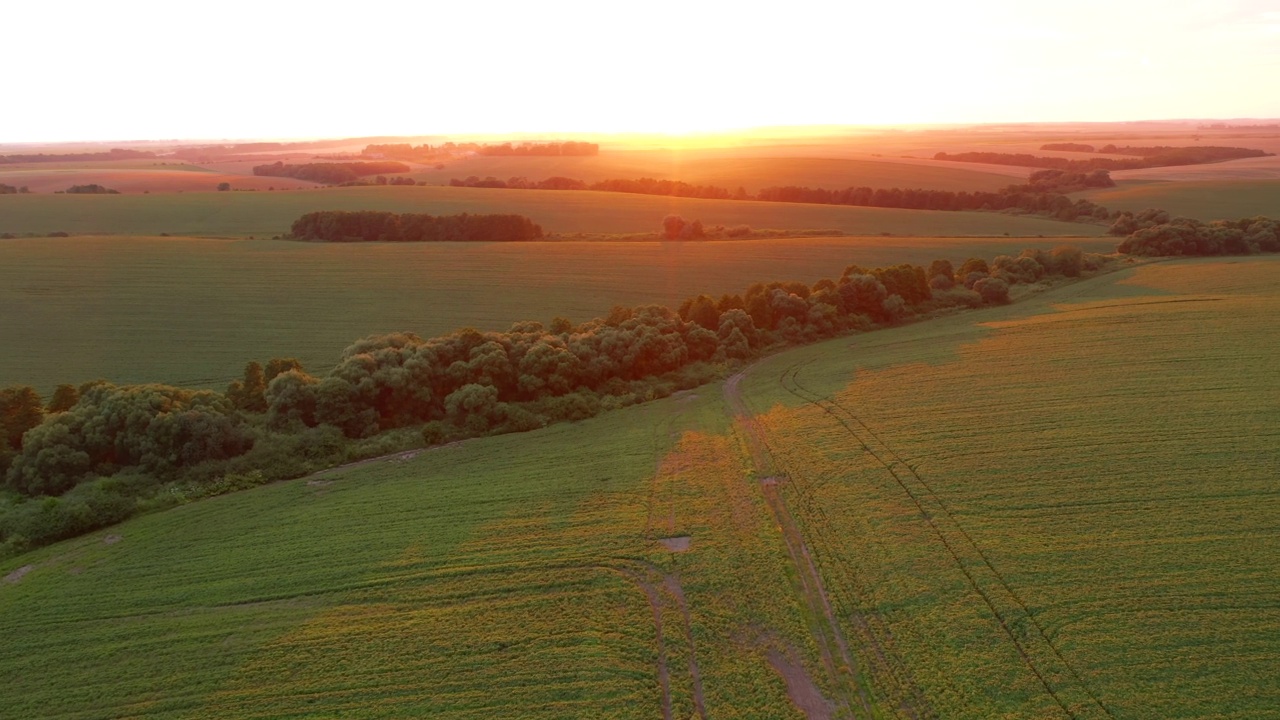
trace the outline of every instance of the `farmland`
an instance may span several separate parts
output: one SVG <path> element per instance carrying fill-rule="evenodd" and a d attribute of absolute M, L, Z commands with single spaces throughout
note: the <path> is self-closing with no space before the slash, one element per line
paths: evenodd
<path fill-rule="evenodd" d="M 790 350 L 757 364 L 732 383 L 529 433 L 482 439 L 182 506 L 0 564 L 0 671 L 9 679 L 8 710 L 18 716 L 432 717 L 801 717 L 786 697 L 804 698 L 814 717 L 1274 717 L 1280 698 L 1273 671 L 1280 658 L 1280 545 L 1275 540 L 1277 443 L 1273 349 L 1280 340 L 1274 258 L 1153 264 L 1084 281 L 1018 303 Z M 688 552 L 670 553 L 659 540 L 688 536 Z"/>
<path fill-rule="evenodd" d="M 427 338 L 467 326 L 502 331 L 518 320 L 549 321 L 558 315 L 580 322 L 606 314 L 611 306 L 655 303 L 672 306 L 697 293 L 740 293 L 754 282 L 793 279 L 811 283 L 825 277 L 838 277 L 846 265 L 885 266 L 906 262 L 926 265 L 939 257 L 958 263 L 975 254 L 986 259 L 1032 247 L 1053 248 L 1062 238 L 805 238 L 692 243 L 632 243 L 316 244 L 280 241 L 137 237 L 18 238 L 0 243 L 0 335 L 24 350 L 0 354 L 0 384 L 30 383 L 46 394 L 59 382 L 78 383 L 101 377 L 120 383 L 165 382 L 187 386 L 225 388 L 249 360 L 294 355 L 315 371 L 330 366 L 349 343 L 370 334 L 409 330 Z M 1092 252 L 1111 252 L 1113 238 L 1076 238 L 1068 241 Z"/>
<path fill-rule="evenodd" d="M 1079 195 L 1114 210 L 1138 211 L 1149 208 L 1165 209 L 1173 216 L 1191 217 L 1205 221 L 1219 219 L 1237 219 L 1259 215 L 1274 216 L 1280 213 L 1280 180 L 1270 180 L 1150 181 L 1127 181 L 1114 188 L 1086 192 Z"/>
<path fill-rule="evenodd" d="M 0 232 L 45 234 L 59 230 L 75 234 L 188 235 L 211 237 L 270 237 L 288 232 L 291 222 L 304 213 L 321 210 L 378 210 L 446 215 L 462 213 L 514 213 L 528 216 L 550 233 L 631 233 L 656 231 L 665 215 L 674 213 L 712 225 L 746 224 L 754 228 L 831 229 L 853 235 L 976 236 L 1048 236 L 1101 235 L 1105 229 L 1095 225 L 1057 222 L 1046 219 L 977 212 L 967 213 L 688 199 L 580 191 L 533 191 L 421 186 L 328 188 L 310 190 L 93 196 L 32 194 L 0 196 Z"/>
<path fill-rule="evenodd" d="M 474 157 L 451 162 L 441 169 L 424 167 L 410 175 L 429 184 L 446 184 L 453 178 L 494 176 L 504 180 L 517 175 L 539 180 L 557 175 L 593 182 L 609 179 L 651 177 L 734 189 L 742 185 L 750 194 L 768 186 L 799 185 L 839 188 L 854 186 L 919 188 L 958 191 L 994 191 L 1018 181 L 1028 173 L 1020 171 L 1014 180 L 1007 175 L 954 168 L 944 164 L 914 165 L 888 160 L 831 156 L 832 147 L 822 147 L 820 157 L 805 157 L 803 149 L 775 148 L 687 151 L 639 151 L 611 150 L 594 157 Z"/>
<path fill-rule="evenodd" d="M 919 682 L 933 688 L 940 717 L 1274 717 L 1280 698 L 1273 671 L 1280 653 L 1280 611 L 1275 604 L 1280 548 L 1268 530 L 1277 514 L 1276 377 L 1268 370 L 1280 331 L 1274 258 L 1261 261 L 1164 264 L 1144 268 L 1121 281 L 1083 283 L 1039 301 L 1062 303 L 1046 314 L 1029 315 L 1022 309 L 991 312 L 982 326 L 936 323 L 778 356 L 758 368 L 746 386 L 788 479 L 787 496 L 842 612 L 878 614 L 885 622 L 877 635 L 892 638 Z"/>

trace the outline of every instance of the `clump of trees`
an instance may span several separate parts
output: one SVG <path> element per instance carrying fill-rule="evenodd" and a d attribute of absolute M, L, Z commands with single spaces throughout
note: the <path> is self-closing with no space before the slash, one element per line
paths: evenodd
<path fill-rule="evenodd" d="M 96 184 L 74 185 L 64 191 L 67 194 L 120 194 L 117 190 L 107 188 L 101 185 Z"/>
<path fill-rule="evenodd" d="M 1145 211 L 1136 216 L 1125 213 L 1112 228 L 1120 232 L 1134 228 L 1118 247 L 1118 252 L 1143 256 L 1196 256 L 1241 255 L 1280 252 L 1280 221 L 1262 216 L 1237 220 L 1219 220 L 1207 222 L 1186 218 L 1170 218 L 1163 211 Z"/>
<path fill-rule="evenodd" d="M 294 239 L 333 242 L 422 242 L 529 241 L 543 238 L 542 228 L 524 215 L 507 214 L 434 216 L 425 214 L 400 214 L 382 211 L 322 211 L 305 214 L 292 224 L 290 234 Z"/>
<path fill-rule="evenodd" d="M 391 161 L 363 162 L 287 164 L 278 161 L 270 164 L 255 166 L 253 170 L 254 175 L 288 177 L 333 185 L 355 181 L 362 177 L 368 176 L 409 172 L 411 168 L 403 163 Z"/>
<path fill-rule="evenodd" d="M 9 194 L 24 194 L 30 192 L 28 186 L 14 186 L 0 183 L 0 195 Z"/>

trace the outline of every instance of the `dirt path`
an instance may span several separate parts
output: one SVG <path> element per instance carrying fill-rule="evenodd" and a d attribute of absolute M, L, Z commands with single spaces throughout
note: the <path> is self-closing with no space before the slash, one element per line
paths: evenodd
<path fill-rule="evenodd" d="M 779 470 L 768 444 L 765 432 L 745 403 L 740 386 L 742 381 L 755 365 L 751 365 L 730 377 L 724 385 L 725 397 L 736 419 L 761 483 L 761 490 L 782 535 L 796 572 L 800 593 L 813 619 L 810 628 L 832 686 L 842 694 L 837 704 L 845 707 L 850 715 L 856 715 L 855 702 L 864 717 L 871 717 L 873 712 L 864 688 L 858 683 L 859 669 L 850 652 L 832 605 L 803 534 L 789 511 L 780 491 L 780 484 L 789 481 Z M 818 707 L 811 698 L 797 696 L 799 685 L 787 684 L 794 703 L 812 718 L 823 716 L 811 714 L 809 709 Z"/>

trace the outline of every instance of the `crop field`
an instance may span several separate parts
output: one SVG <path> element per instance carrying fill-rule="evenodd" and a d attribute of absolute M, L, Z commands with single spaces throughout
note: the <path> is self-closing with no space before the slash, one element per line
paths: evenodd
<path fill-rule="evenodd" d="M 282 241 L 120 237 L 73 237 L 0 240 L 0 336 L 11 350 L 0 354 L 0 384 L 31 384 L 47 395 L 57 383 L 79 383 L 101 377 L 120 383 L 157 382 L 222 389 L 253 359 L 295 355 L 315 372 L 329 367 L 350 342 L 370 334 L 409 330 L 427 338 L 469 326 L 484 330 L 505 330 L 518 320 L 548 321 L 559 315 L 578 322 L 605 315 L 613 305 L 663 304 L 671 307 L 698 293 L 742 293 L 752 282 L 835 278 L 852 262 L 869 267 L 946 258 L 957 264 L 968 257 L 1018 253 L 1024 247 L 1053 248 L 1062 238 L 807 238 L 688 243 L 629 242 L 623 243 L 317 244 Z M 1090 251 L 1111 252 L 1114 238 L 1079 238 L 1068 241 Z"/>
<path fill-rule="evenodd" d="M 54 717 L 408 717 L 687 717 L 802 718 L 787 699 L 787 682 L 801 682 L 815 655 L 797 603 L 790 598 L 785 555 L 730 435 L 721 397 L 714 393 L 673 398 L 572 425 L 441 448 L 411 459 L 386 461 L 180 507 L 32 554 L 0 568 L 0 666 L 6 678 L 5 715 Z M 691 537 L 687 552 L 677 555 L 660 542 L 671 537 Z"/>
<path fill-rule="evenodd" d="M 629 233 L 657 231 L 664 216 L 674 213 L 712 225 L 748 225 L 754 228 L 830 229 L 853 235 L 970 236 L 1098 236 L 1106 230 L 1098 225 L 1059 222 L 1040 218 L 976 212 L 952 212 L 690 199 L 580 191 L 538 191 L 416 186 L 384 186 L 281 191 L 184 193 L 180 194 L 64 195 L 0 195 L 0 232 L 45 234 L 60 231 L 76 234 L 187 235 L 214 237 L 269 237 L 287 233 L 293 221 L 304 213 L 322 210 L 376 210 L 444 215 L 463 213 L 515 213 L 528 216 L 550 233 Z"/>
<path fill-rule="evenodd" d="M 1190 217 L 1206 221 L 1218 219 L 1237 219 L 1259 215 L 1274 216 L 1280 215 L 1280 179 L 1231 181 L 1225 180 L 1173 182 L 1159 181 L 1143 182 L 1133 181 L 1120 183 L 1119 187 L 1079 194 L 1110 209 L 1138 211 L 1149 208 L 1157 208 L 1169 211 L 1172 216 Z"/>
<path fill-rule="evenodd" d="M 839 339 L 774 355 L 726 382 L 576 423 L 427 450 L 182 506 L 0 563 L 0 663 L 9 714 L 48 717 L 550 717 L 1277 718 L 1280 633 L 1276 407 L 1280 296 L 1272 281 L 1280 258 L 1152 264 L 1073 284 L 1008 306 Z"/>
<path fill-rule="evenodd" d="M 1273 280 L 1280 260 L 1163 263 L 1068 287 L 1020 306 L 985 312 L 985 324 L 927 323 L 779 355 L 758 366 L 745 385 L 748 404 L 757 409 L 784 482 L 784 495 L 818 563 L 847 634 L 892 642 L 939 717 L 1274 718 L 1280 716 L 1280 604 L 1280 545 L 1272 528 L 1280 511 L 1276 349 L 1280 344 L 1280 295 Z"/>

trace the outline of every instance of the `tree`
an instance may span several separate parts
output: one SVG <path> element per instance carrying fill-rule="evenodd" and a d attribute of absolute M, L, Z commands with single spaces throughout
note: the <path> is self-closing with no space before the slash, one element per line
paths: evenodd
<path fill-rule="evenodd" d="M 1009 288 L 1007 283 L 1000 279 L 991 277 L 986 277 L 977 281 L 973 286 L 973 290 L 979 293 L 985 303 L 990 304 L 1003 304 L 1009 302 Z"/>
<path fill-rule="evenodd" d="M 0 389 L 0 442 L 15 450 L 21 450 L 23 434 L 40 424 L 44 416 L 43 402 L 35 389 L 29 386 L 12 386 Z"/>
<path fill-rule="evenodd" d="M 226 391 L 227 397 L 237 409 L 255 413 L 261 413 L 267 411 L 267 403 L 265 397 L 265 392 L 268 382 L 263 367 L 255 361 L 251 361 L 246 366 L 242 380 L 233 381 Z"/>
<path fill-rule="evenodd" d="M 663 221 L 663 234 L 666 239 L 673 240 L 678 239 L 687 224 L 681 216 L 672 214 L 665 217 Z"/>
<path fill-rule="evenodd" d="M 50 414 L 64 412 L 74 407 L 79 400 L 80 394 L 76 386 L 68 384 L 62 384 L 57 387 L 45 411 Z"/>
<path fill-rule="evenodd" d="M 229 182 L 222 182 L 217 185 L 217 190 L 221 192 L 224 191 L 231 191 L 231 186 Z"/>

